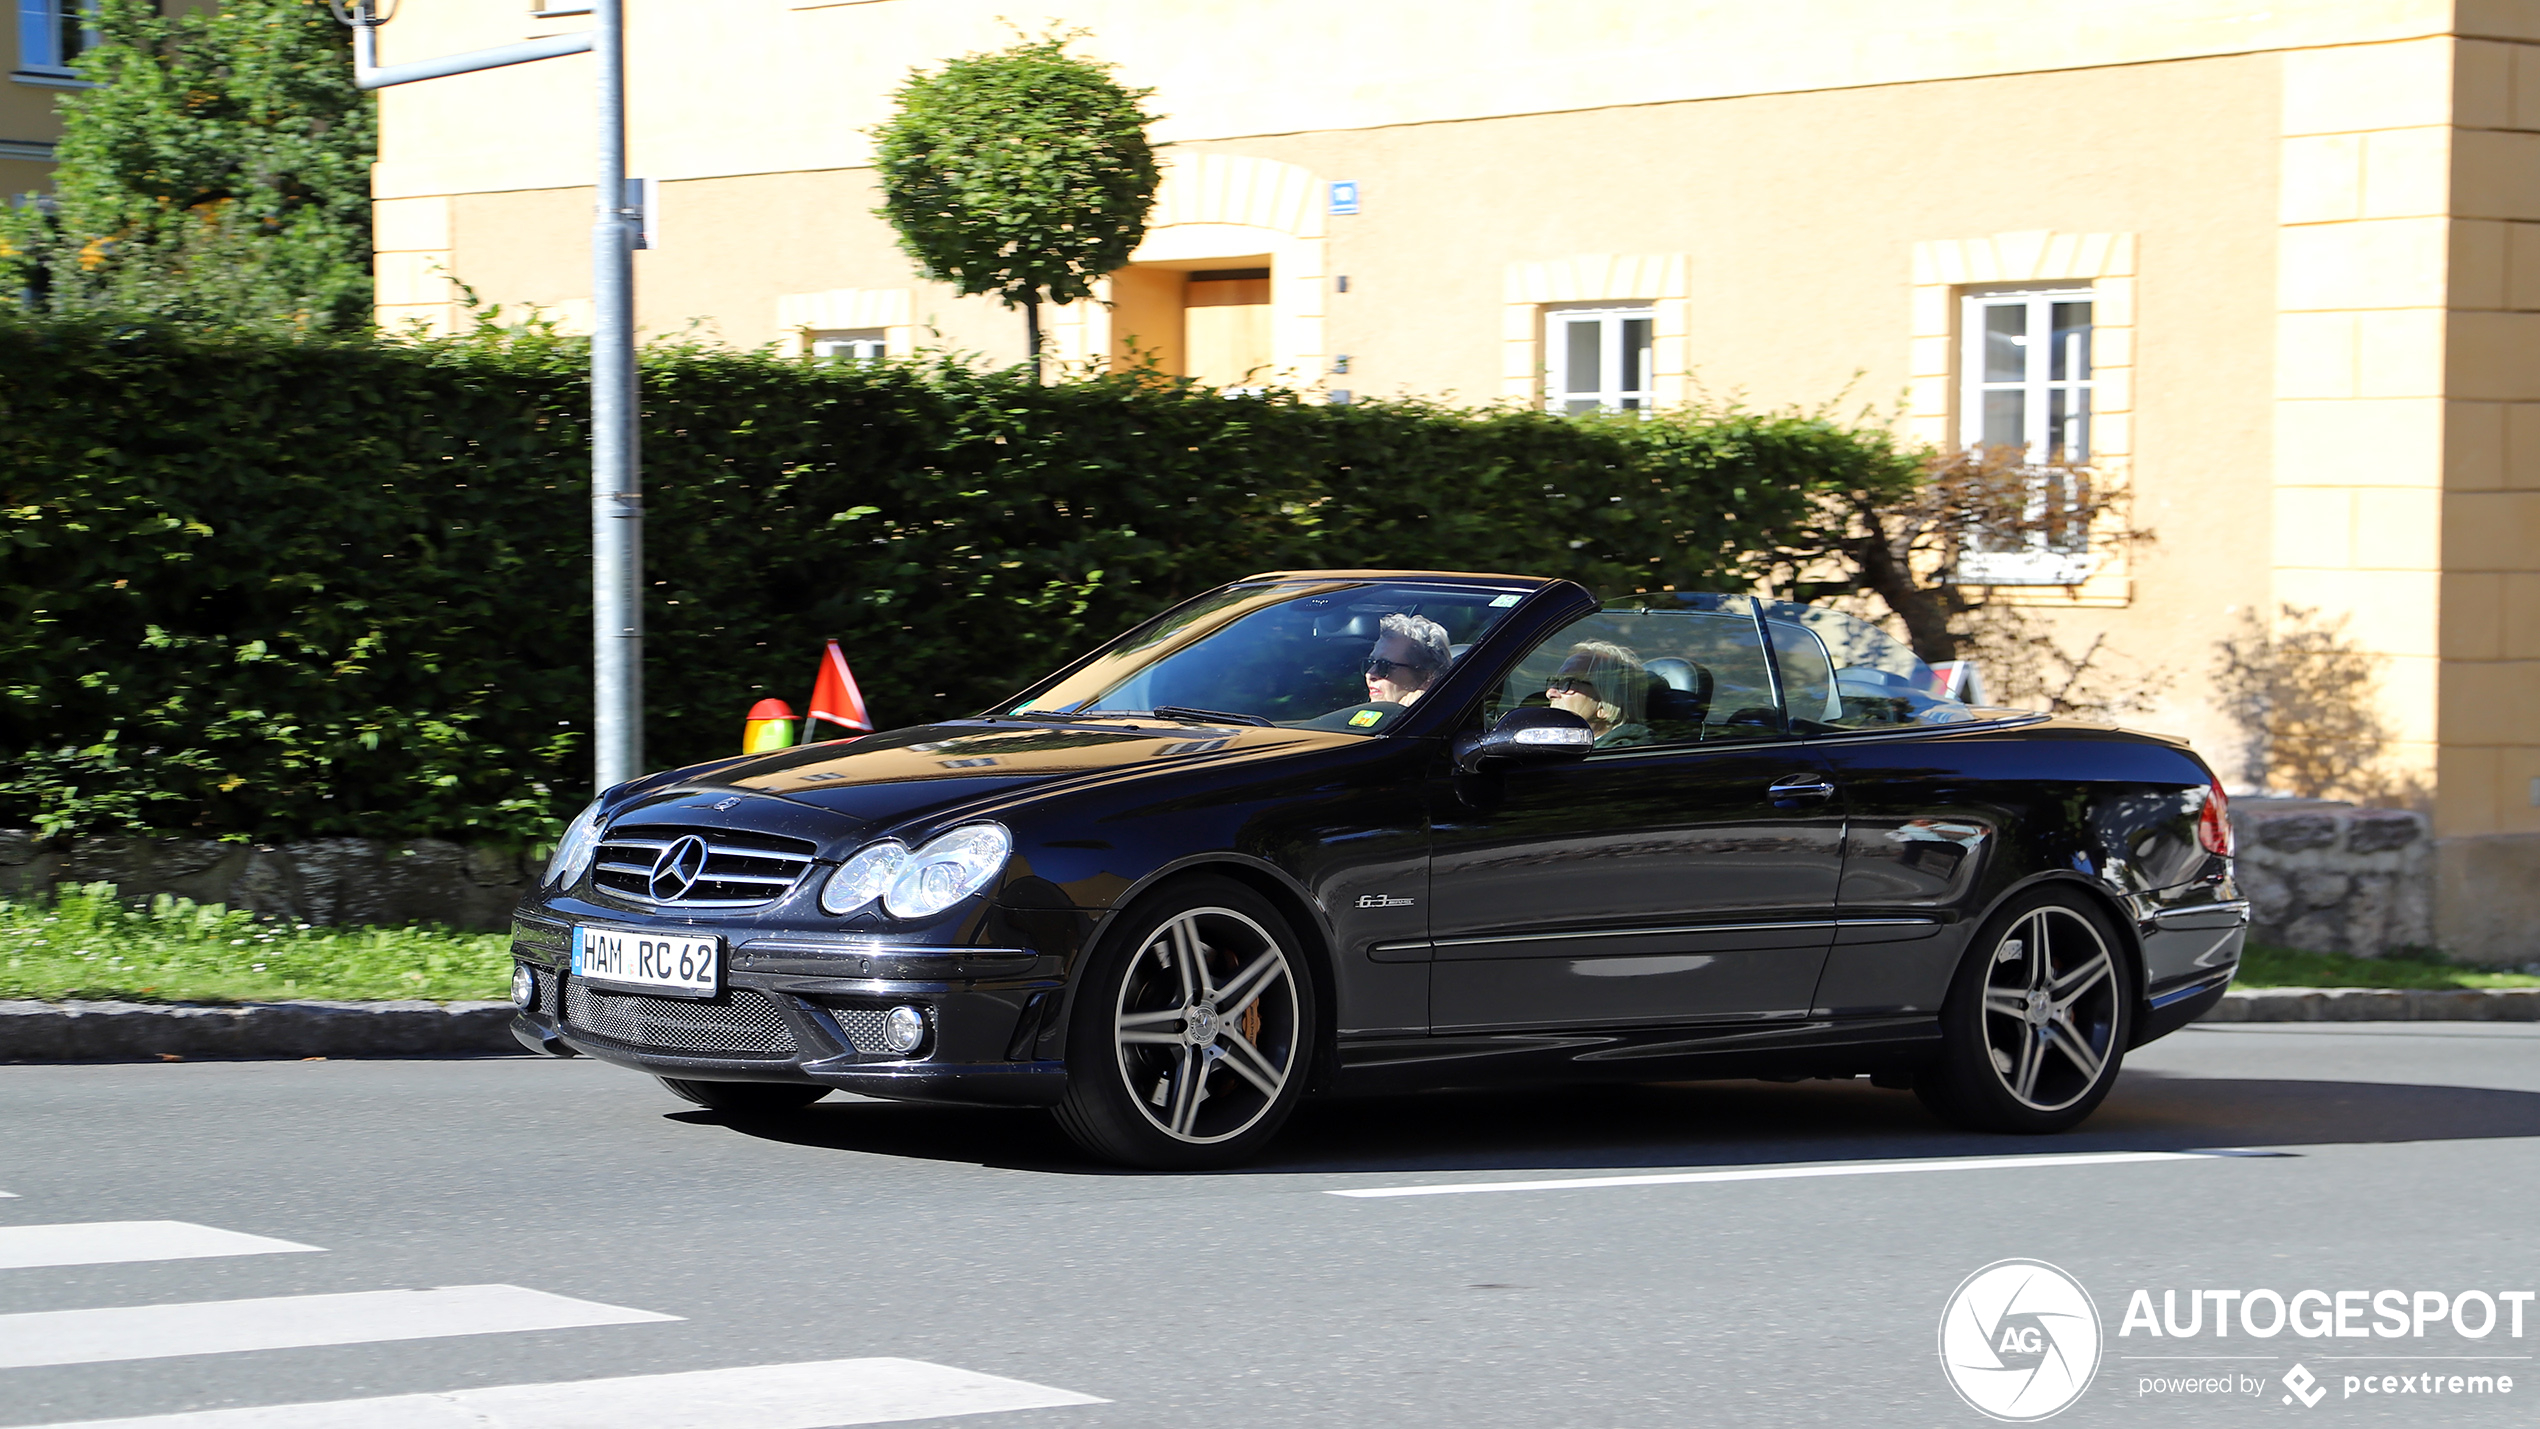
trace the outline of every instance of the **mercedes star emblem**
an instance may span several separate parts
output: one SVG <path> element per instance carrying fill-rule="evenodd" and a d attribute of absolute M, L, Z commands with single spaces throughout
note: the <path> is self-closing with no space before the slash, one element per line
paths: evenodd
<path fill-rule="evenodd" d="M 659 902 L 675 902 L 687 895 L 704 872 L 708 856 L 707 847 L 703 839 L 694 834 L 678 838 L 661 851 L 650 872 L 648 886 L 652 897 Z"/>

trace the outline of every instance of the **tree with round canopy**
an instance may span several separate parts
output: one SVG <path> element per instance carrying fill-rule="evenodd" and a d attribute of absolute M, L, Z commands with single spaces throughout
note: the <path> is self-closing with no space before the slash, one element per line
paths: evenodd
<path fill-rule="evenodd" d="M 1112 76 L 1112 66 L 1069 54 L 1065 46 L 1082 31 L 1026 39 L 1006 50 L 963 56 L 932 73 L 913 72 L 895 93 L 896 112 L 873 132 L 885 202 L 880 210 L 928 277 L 955 285 L 963 295 L 991 295 L 1025 312 L 1032 372 L 1041 371 L 1040 302 L 1064 304 L 1092 298 L 1094 282 L 1124 265 L 1142 239 L 1160 175 L 1145 129 L 1156 118 L 1141 107 L 1153 90 L 1124 88 Z"/>

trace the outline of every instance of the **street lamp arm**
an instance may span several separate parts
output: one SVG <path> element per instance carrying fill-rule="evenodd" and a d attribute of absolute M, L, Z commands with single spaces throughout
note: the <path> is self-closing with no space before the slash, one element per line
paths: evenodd
<path fill-rule="evenodd" d="M 596 22 L 591 30 L 391 66 L 377 64 L 377 31 L 398 9 L 398 0 L 324 0 L 337 20 L 353 28 L 356 86 L 369 90 L 585 52 L 594 54 L 598 96 L 591 352 L 591 398 L 594 684 L 592 722 L 596 782 L 601 791 L 641 774 L 643 762 L 642 644 L 642 533 L 632 257 L 636 232 L 629 222 L 625 153 L 624 0 L 591 0 L 539 10 L 540 15 L 590 14 Z"/>
<path fill-rule="evenodd" d="M 456 54 L 428 60 L 385 66 L 373 64 L 370 44 L 357 45 L 356 86 L 368 90 L 590 51 L 593 46 L 593 32 L 582 31 Z M 372 27 L 363 26 L 357 37 L 368 41 Z"/>

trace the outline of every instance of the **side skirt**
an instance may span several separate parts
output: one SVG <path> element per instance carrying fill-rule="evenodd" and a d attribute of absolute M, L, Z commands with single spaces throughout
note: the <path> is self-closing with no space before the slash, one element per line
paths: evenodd
<path fill-rule="evenodd" d="M 1751 1022 L 1711 1029 L 1681 1027 L 1608 1031 L 1592 1030 L 1371 1039 L 1340 1044 L 1335 1090 L 1366 1092 L 1531 1082 L 1632 1081 L 1870 1075 L 1906 1072 L 1935 1054 L 1941 1033 L 1936 1017 L 1912 1016 L 1840 1020 L 1796 1020 L 1760 1029 Z"/>

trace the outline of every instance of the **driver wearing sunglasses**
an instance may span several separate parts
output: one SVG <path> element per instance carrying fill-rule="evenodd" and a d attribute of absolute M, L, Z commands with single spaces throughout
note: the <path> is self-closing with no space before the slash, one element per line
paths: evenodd
<path fill-rule="evenodd" d="M 1362 669 L 1370 703 L 1391 702 L 1407 705 L 1417 700 L 1451 659 L 1451 644 L 1443 627 L 1425 617 L 1395 613 L 1382 617 L 1378 637 Z"/>

